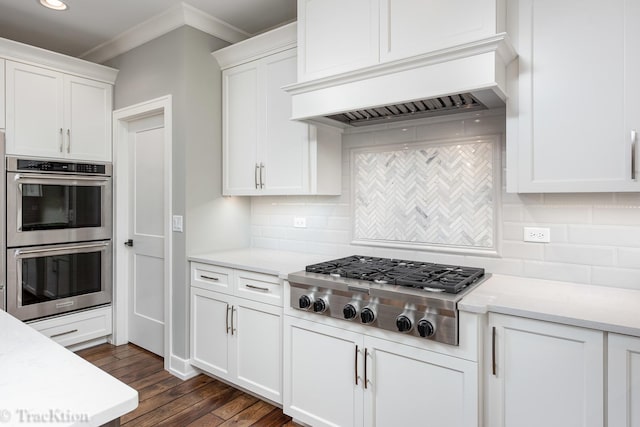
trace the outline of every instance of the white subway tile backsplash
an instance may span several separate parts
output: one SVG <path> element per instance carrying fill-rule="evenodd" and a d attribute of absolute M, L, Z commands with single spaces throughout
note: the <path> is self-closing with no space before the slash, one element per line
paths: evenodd
<path fill-rule="evenodd" d="M 510 221 L 517 222 L 522 221 L 523 216 L 522 207 L 517 205 L 502 205 L 502 221 Z"/>
<path fill-rule="evenodd" d="M 632 248 L 617 248 L 617 265 L 621 267 L 640 269 L 640 249 Z"/>
<path fill-rule="evenodd" d="M 608 206 L 604 207 L 593 207 L 593 222 L 599 224 L 622 225 L 640 226 L 640 206 L 619 207 Z"/>
<path fill-rule="evenodd" d="M 524 261 L 524 275 L 529 277 L 560 281 L 565 281 L 579 283 L 590 283 L 591 269 L 589 266 L 561 263 L 557 263 L 533 261 Z"/>
<path fill-rule="evenodd" d="M 596 225 L 568 225 L 569 242 L 576 244 L 594 245 L 618 247 L 640 247 L 640 227 Z"/>
<path fill-rule="evenodd" d="M 640 288 L 640 269 L 634 269 L 612 268 L 598 267 L 594 267 L 592 273 L 592 284 L 607 286 L 635 289 Z"/>
<path fill-rule="evenodd" d="M 544 244 L 544 257 L 545 261 L 587 265 L 610 266 L 614 265 L 615 248 L 609 247 L 600 247 L 571 245 Z"/>
<path fill-rule="evenodd" d="M 525 206 L 523 208 L 523 220 L 528 222 L 537 223 L 559 223 L 582 224 L 587 224 L 591 222 L 591 207 L 585 206 L 568 206 L 562 205 L 540 206 Z"/>
<path fill-rule="evenodd" d="M 485 268 L 487 272 L 565 281 L 640 289 L 640 193 L 556 194 L 509 194 L 501 193 L 499 256 L 484 256 L 447 253 L 430 250 L 406 249 L 350 244 L 353 223 L 351 201 L 350 149 L 407 141 L 411 135 L 417 141 L 480 135 L 496 135 L 504 133 L 504 118 L 500 116 L 482 115 L 477 123 L 471 119 L 407 126 L 407 131 L 398 130 L 399 125 L 376 126 L 377 131 L 359 129 L 343 134 L 343 195 L 335 197 L 325 196 L 252 197 L 252 245 L 258 247 L 325 254 L 327 259 L 356 254 L 412 259 L 420 261 L 467 265 Z M 540 244 L 522 242 L 524 226 L 551 228 L 551 244 Z M 307 220 L 307 228 L 297 230 L 293 226 L 293 217 L 304 216 Z"/>
<path fill-rule="evenodd" d="M 501 255 L 505 258 L 512 258 L 523 259 L 540 260 L 544 260 L 544 244 L 538 243 L 505 241 L 502 245 Z"/>

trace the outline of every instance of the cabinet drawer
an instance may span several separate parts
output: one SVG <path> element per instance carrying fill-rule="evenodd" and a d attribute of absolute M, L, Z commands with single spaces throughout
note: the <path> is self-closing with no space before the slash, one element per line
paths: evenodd
<path fill-rule="evenodd" d="M 236 270 L 236 295 L 240 297 L 253 300 L 275 305 L 282 306 L 282 285 L 278 277 L 270 275 L 240 270 Z"/>
<path fill-rule="evenodd" d="M 30 323 L 30 326 L 62 345 L 66 347 L 94 339 L 104 337 L 112 333 L 112 311 L 111 306 L 107 307 L 75 313 L 54 318 Z"/>
<path fill-rule="evenodd" d="M 228 268 L 213 265 L 191 262 L 191 286 L 212 290 L 228 294 L 232 294 L 233 292 L 231 285 L 233 274 L 233 270 Z"/>

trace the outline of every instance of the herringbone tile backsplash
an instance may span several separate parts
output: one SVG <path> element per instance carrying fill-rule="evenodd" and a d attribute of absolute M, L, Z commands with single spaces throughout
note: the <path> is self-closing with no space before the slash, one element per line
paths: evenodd
<path fill-rule="evenodd" d="M 494 215 L 493 160 L 494 141 L 473 142 L 455 142 L 442 145 L 429 144 L 413 146 L 389 147 L 383 150 L 359 150 L 352 153 L 353 200 L 354 222 L 354 240 L 488 248 L 493 248 Z"/>

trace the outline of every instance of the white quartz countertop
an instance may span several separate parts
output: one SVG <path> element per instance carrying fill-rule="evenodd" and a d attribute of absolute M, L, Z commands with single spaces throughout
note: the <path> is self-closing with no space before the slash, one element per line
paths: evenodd
<path fill-rule="evenodd" d="M 251 271 L 279 276 L 281 279 L 286 279 L 288 274 L 302 270 L 308 265 L 332 259 L 331 256 L 315 254 L 293 252 L 253 248 L 249 248 L 240 250 L 213 252 L 204 254 L 188 256 L 188 260 L 198 262 Z"/>
<path fill-rule="evenodd" d="M 0 310 L 0 425 L 15 426 L 99 426 L 117 418 L 135 409 L 138 404 L 138 392 L 5 312 Z"/>
<path fill-rule="evenodd" d="M 627 289 L 561 282 L 495 274 L 490 277 L 458 303 L 459 310 L 477 313 L 492 312 L 525 317 L 629 335 L 640 336 L 640 291 Z"/>

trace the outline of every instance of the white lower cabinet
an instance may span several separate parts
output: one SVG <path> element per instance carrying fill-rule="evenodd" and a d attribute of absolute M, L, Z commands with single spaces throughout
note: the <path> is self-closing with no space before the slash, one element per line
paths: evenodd
<path fill-rule="evenodd" d="M 282 403 L 281 366 L 282 332 L 282 308 L 213 291 L 191 287 L 191 364 L 211 374 L 233 383 L 277 403 Z"/>
<path fill-rule="evenodd" d="M 496 427 L 603 427 L 604 420 L 604 332 L 518 317 L 489 313 L 489 334 L 487 345 L 489 356 L 487 380 L 488 384 L 488 417 L 487 426 Z"/>
<path fill-rule="evenodd" d="M 640 338 L 609 333 L 608 339 L 608 427 L 640 427 Z"/>
<path fill-rule="evenodd" d="M 347 330 L 287 316 L 285 320 L 284 355 L 284 411 L 295 419 L 313 426 L 416 426 L 469 427 L 478 425 L 478 392 L 477 363 Z"/>

